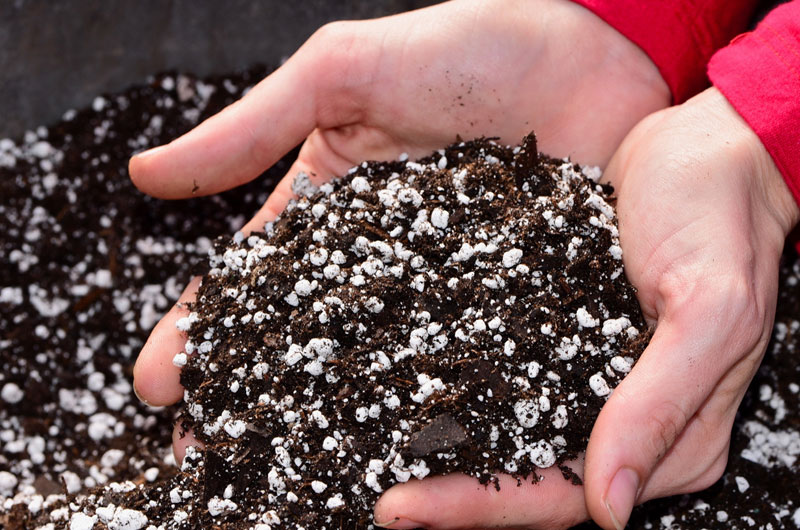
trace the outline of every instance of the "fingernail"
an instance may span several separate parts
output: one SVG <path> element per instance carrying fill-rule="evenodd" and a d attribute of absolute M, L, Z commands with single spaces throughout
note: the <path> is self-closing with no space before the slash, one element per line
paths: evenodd
<path fill-rule="evenodd" d="M 636 498 L 639 485 L 639 479 L 637 473 L 629 468 L 624 467 L 618 470 L 611 483 L 606 494 L 605 500 L 605 504 L 614 525 L 617 530 L 623 530 L 631 514 Z"/>
<path fill-rule="evenodd" d="M 424 524 L 415 522 L 404 518 L 395 518 L 388 521 L 380 522 L 373 520 L 373 525 L 383 528 L 388 528 L 394 530 L 410 530 L 420 528 L 425 528 Z"/>
<path fill-rule="evenodd" d="M 167 146 L 165 145 L 161 145 L 136 154 L 135 153 L 134 158 L 138 158 L 141 159 L 146 158 L 157 153 L 162 150 Z"/>
<path fill-rule="evenodd" d="M 146 405 L 150 405 L 139 393 L 137 389 L 135 384 L 132 385 L 133 391 L 137 399 Z"/>

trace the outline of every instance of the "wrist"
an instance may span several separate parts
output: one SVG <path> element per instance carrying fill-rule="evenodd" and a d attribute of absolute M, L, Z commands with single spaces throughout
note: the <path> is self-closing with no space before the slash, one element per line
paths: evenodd
<path fill-rule="evenodd" d="M 730 132 L 735 142 L 744 147 L 749 171 L 742 173 L 752 175 L 755 188 L 768 212 L 779 225 L 785 237 L 790 233 L 800 220 L 800 209 L 782 175 L 768 151 L 756 134 L 717 88 L 711 87 L 692 99 L 705 106 L 723 121 L 718 130 Z"/>
<path fill-rule="evenodd" d="M 589 9 L 571 0 L 551 0 L 564 6 L 564 12 L 568 14 L 569 34 L 571 38 L 569 45 L 591 55 L 591 59 L 582 61 L 592 66 L 591 70 L 598 76 L 607 77 L 611 76 L 618 77 L 646 92 L 656 104 L 657 108 L 664 108 L 670 104 L 672 96 L 668 85 L 657 66 L 644 50 L 613 26 Z"/>
<path fill-rule="evenodd" d="M 671 100 L 669 88 L 653 62 L 639 47 L 591 11 L 569 0 L 541 0 L 522 4 L 523 8 L 535 13 L 530 33 L 540 44 L 540 55 L 544 62 L 538 63 L 531 75 L 540 85 L 539 93 L 547 95 L 549 99 L 536 105 L 536 128 L 542 151 L 555 156 L 569 156 L 580 163 L 604 167 L 627 134 L 644 117 L 667 107 Z M 580 135 L 571 134 L 574 128 L 564 124 L 577 120 L 585 125 Z"/>

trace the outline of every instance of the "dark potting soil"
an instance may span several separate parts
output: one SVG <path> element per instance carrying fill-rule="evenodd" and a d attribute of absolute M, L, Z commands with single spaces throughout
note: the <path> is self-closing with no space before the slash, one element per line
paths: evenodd
<path fill-rule="evenodd" d="M 173 412 L 142 407 L 130 390 L 130 372 L 134 358 L 154 321 L 168 308 L 216 236 L 234 231 L 263 201 L 275 181 L 265 178 L 232 193 L 188 202 L 161 202 L 144 197 L 131 186 L 126 173 L 127 158 L 135 151 L 166 142 L 236 98 L 266 72 L 259 68 L 247 74 L 201 80 L 168 74 L 122 93 L 98 98 L 89 109 L 68 113 L 62 122 L 32 131 L 19 141 L 0 140 L 0 402 L 0 526 L 7 528 L 196 528 L 196 521 L 235 520 L 228 511 L 235 502 L 244 527 L 281 528 L 285 523 L 260 523 L 231 470 L 245 469 L 253 458 L 270 459 L 277 475 L 292 486 L 270 437 L 268 454 L 239 453 L 231 463 L 220 458 L 237 447 L 264 445 L 268 437 L 241 407 L 252 396 L 257 363 L 249 362 L 230 415 L 248 419 L 243 434 L 232 416 L 214 435 L 205 435 L 213 450 L 204 455 L 193 453 L 180 473 L 171 468 L 168 448 Z M 411 472 L 411 465 L 438 450 L 468 454 L 485 433 L 473 419 L 442 413 L 446 396 L 488 412 L 487 424 L 499 422 L 495 390 L 504 386 L 493 367 L 477 362 L 474 373 L 449 370 L 434 383 L 436 365 L 420 361 L 442 352 L 420 352 L 394 363 L 394 352 L 384 351 L 391 368 L 374 370 L 368 351 L 356 353 L 355 364 L 371 372 L 356 378 L 340 375 L 341 349 L 318 366 L 305 356 L 293 366 L 274 364 L 262 383 L 266 393 L 278 398 L 270 376 L 313 385 L 316 397 L 325 386 L 347 383 L 365 399 L 360 406 L 348 395 L 341 424 L 337 415 L 326 416 L 328 435 L 316 438 L 326 459 L 356 470 L 350 478 L 363 494 L 342 492 L 342 499 L 362 501 L 377 493 L 365 483 L 370 471 L 381 488 Z M 729 467 L 720 482 L 705 492 L 652 502 L 636 509 L 630 528 L 800 528 L 800 511 L 796 498 L 800 433 L 798 330 L 800 266 L 792 253 L 784 264 L 776 328 L 765 361 L 745 399 L 734 429 Z M 416 437 L 400 427 L 397 448 L 404 464 L 382 465 L 355 461 L 356 449 L 343 447 L 343 428 L 355 439 L 360 429 L 400 421 L 380 396 L 363 391 L 378 381 L 394 384 L 409 426 L 415 421 Z M 357 287 L 373 293 L 385 306 L 370 318 L 325 308 L 328 319 L 353 320 L 367 326 L 366 339 L 411 343 L 413 329 L 434 329 L 416 320 L 406 337 L 370 334 L 394 306 L 411 303 L 396 290 L 386 292 L 381 279 L 361 272 L 365 285 L 353 286 L 353 265 L 368 260 L 351 249 L 353 263 L 335 264 L 328 243 L 328 262 L 349 273 L 338 298 L 366 304 Z M 298 421 L 289 425 L 275 415 L 279 403 L 258 405 L 257 421 L 289 432 L 280 447 L 323 428 L 305 421 L 311 397 L 291 395 Z M 531 388 L 550 385 L 549 412 L 538 402 L 538 422 L 522 432 L 547 442 L 561 456 L 574 449 L 546 441 L 555 430 L 555 386 L 542 365 Z M 460 349 L 473 357 L 475 344 L 495 346 L 494 354 L 504 363 L 488 316 L 455 314 L 466 339 Z M 295 490 L 296 497 L 310 500 L 317 511 L 350 521 L 344 507 L 336 508 L 336 483 L 325 477 Z M 314 278 L 310 251 L 298 247 L 294 259 L 318 286 L 298 303 L 312 308 L 301 316 L 316 330 L 326 330 L 313 306 L 329 279 Z M 435 208 L 447 211 L 448 228 L 465 223 L 453 209 L 426 207 L 434 234 L 421 234 L 419 245 L 451 244 L 454 238 L 432 222 Z M 501 266 L 505 251 L 478 255 L 507 282 L 520 282 Z M 428 277 L 417 302 L 439 301 L 424 293 L 449 293 L 447 285 Z M 430 381 L 384 382 L 401 368 L 414 376 L 424 370 Z M 347 197 L 364 200 L 366 207 L 330 206 L 352 214 L 377 208 L 349 188 Z M 474 473 L 487 479 L 488 460 L 473 451 Z M 522 342 L 514 338 L 524 330 L 509 328 L 499 334 L 512 338 L 517 355 Z M 574 429 L 584 411 L 570 409 L 566 428 Z M 450 157 L 468 146 L 445 151 L 445 171 L 458 163 Z M 315 336 L 297 332 L 292 343 L 305 347 Z M 441 154 L 436 154 L 423 172 L 437 173 Z M 451 333 L 449 347 L 463 341 L 443 325 L 438 334 Z M 433 338 L 418 332 L 414 343 L 433 345 Z M 389 436 L 375 441 L 381 451 L 395 443 Z M 475 309 L 484 310 L 483 300 L 466 293 Z M 556 367 L 579 362 L 580 355 L 568 361 L 551 359 Z M 418 248 L 428 268 L 441 266 Z M 246 330 L 238 314 L 229 331 Z M 268 350 L 289 352 L 289 346 L 263 344 Z M 364 234 L 371 243 L 393 236 Z M 386 269 L 379 246 L 370 250 Z M 382 405 L 377 419 L 369 415 L 373 404 Z M 270 175 L 280 176 L 287 166 L 283 161 Z M 327 383 L 328 373 L 339 374 L 340 383 Z M 230 372 L 225 389 L 229 395 L 235 382 Z M 407 262 L 408 280 L 430 271 L 412 272 Z M 528 466 L 531 450 L 516 458 Z M 212 397 L 197 392 L 193 405 Z M 308 462 L 297 474 L 321 467 Z M 426 304 L 414 311 L 436 314 Z M 335 230 L 330 239 L 339 242 L 344 235 Z M 247 239 L 236 244 L 250 253 Z M 521 264 L 531 256 L 522 247 Z M 519 420 L 506 411 L 508 424 Z M 229 338 L 246 344 L 247 337 Z"/>

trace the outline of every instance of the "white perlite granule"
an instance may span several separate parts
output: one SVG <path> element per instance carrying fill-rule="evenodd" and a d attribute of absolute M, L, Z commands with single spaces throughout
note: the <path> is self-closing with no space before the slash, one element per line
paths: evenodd
<path fill-rule="evenodd" d="M 742 430 L 749 438 L 748 447 L 742 451 L 741 457 L 769 468 L 780 465 L 792 468 L 800 455 L 800 435 L 799 431 L 780 430 L 774 431 L 758 421 L 750 420 L 743 425 Z"/>
<path fill-rule="evenodd" d="M 9 472 L 5 471 L 0 471 L 0 497 L 9 497 L 13 495 L 14 489 L 17 485 L 18 481 L 17 477 Z"/>
<path fill-rule="evenodd" d="M 78 513 L 73 514 L 70 520 L 70 530 L 92 530 L 97 519 L 97 516 L 89 516 L 80 512 L 76 512 Z"/>
<path fill-rule="evenodd" d="M 8 403 L 13 404 L 19 403 L 24 397 L 24 393 L 17 384 L 13 383 L 6 383 L 0 391 L 0 398 Z"/>
<path fill-rule="evenodd" d="M 523 250 L 516 248 L 514 248 L 504 252 L 502 262 L 504 267 L 509 268 L 516 266 L 520 262 L 523 255 Z"/>

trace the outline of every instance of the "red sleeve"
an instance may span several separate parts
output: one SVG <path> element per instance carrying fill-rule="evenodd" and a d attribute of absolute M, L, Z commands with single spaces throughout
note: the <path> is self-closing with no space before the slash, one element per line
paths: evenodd
<path fill-rule="evenodd" d="M 577 3 L 589 9 L 645 51 L 658 68 L 662 76 L 670 88 L 675 103 L 681 103 L 707 86 L 705 71 L 709 59 L 715 51 L 729 42 L 732 37 L 745 30 L 754 10 L 756 0 L 573 0 Z"/>
<path fill-rule="evenodd" d="M 773 10 L 758 26 L 755 31 L 737 37 L 731 44 L 714 55 L 708 67 L 709 77 L 759 137 L 777 165 L 794 196 L 800 205 L 800 1 L 796 0 Z"/>

